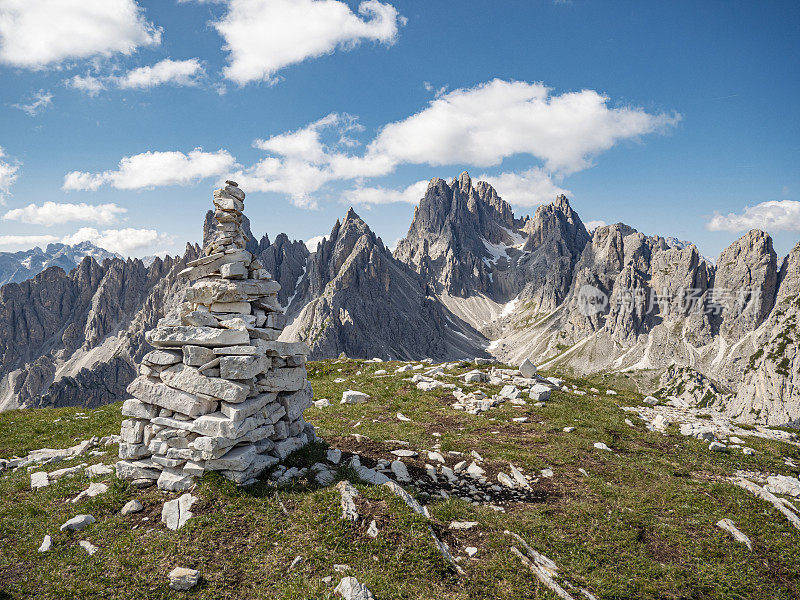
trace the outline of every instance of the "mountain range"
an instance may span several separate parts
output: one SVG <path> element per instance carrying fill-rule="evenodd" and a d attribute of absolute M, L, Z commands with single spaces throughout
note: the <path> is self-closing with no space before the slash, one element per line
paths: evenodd
<path fill-rule="evenodd" d="M 671 238 L 647 236 L 622 223 L 598 227 L 590 233 L 564 195 L 538 208 L 533 216 L 518 218 L 494 188 L 463 173 L 451 181 L 433 178 L 415 211 L 408 232 L 392 253 L 351 208 L 313 252 L 285 235 L 257 240 L 245 219 L 248 248 L 282 286 L 279 299 L 288 317 L 283 339 L 308 342 L 313 360 L 338 356 L 391 359 L 432 358 L 436 360 L 483 357 L 517 364 L 527 357 L 544 368 L 581 374 L 605 371 L 625 374 L 648 393 L 659 388 L 698 406 L 713 405 L 743 422 L 800 427 L 800 363 L 796 327 L 800 304 L 800 243 L 779 261 L 768 234 L 752 230 L 725 249 L 714 263 L 700 254 L 694 245 Z M 147 351 L 142 332 L 176 310 L 185 284 L 176 274 L 202 250 L 189 243 L 183 256 L 151 260 L 85 257 L 74 270 L 50 266 L 30 279 L 0 287 L 0 409 L 22 406 L 99 405 L 120 399 L 135 373 L 133 365 Z M 203 226 L 204 240 L 214 232 L 210 211 Z M 711 383 L 687 388 L 690 379 Z"/>
<path fill-rule="evenodd" d="M 116 258 L 121 259 L 120 255 L 100 248 L 88 241 L 84 241 L 78 244 L 70 245 L 55 243 L 48 244 L 44 251 L 39 246 L 29 250 L 14 252 L 0 252 L 0 285 L 14 282 L 18 283 L 31 278 L 42 271 L 53 266 L 57 266 L 68 272 L 75 268 L 85 257 L 92 257 L 100 264 L 106 259 Z"/>

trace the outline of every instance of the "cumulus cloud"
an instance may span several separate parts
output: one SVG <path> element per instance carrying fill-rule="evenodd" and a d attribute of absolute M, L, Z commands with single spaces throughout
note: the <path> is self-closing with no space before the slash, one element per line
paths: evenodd
<path fill-rule="evenodd" d="M 117 189 L 130 190 L 172 185 L 186 185 L 195 183 L 200 180 L 225 174 L 235 166 L 235 159 L 226 151 L 221 149 L 215 152 L 205 152 L 197 148 L 187 154 L 178 151 L 168 152 L 155 152 L 151 151 L 123 158 L 119 162 L 117 170 L 95 173 L 76 171 L 66 174 L 62 188 L 66 190 L 96 190 L 106 184 Z"/>
<path fill-rule="evenodd" d="M 535 167 L 519 173 L 511 172 L 506 172 L 495 175 L 482 174 L 479 178 L 489 183 L 496 189 L 503 199 L 515 206 L 522 207 L 528 207 L 551 202 L 560 194 L 570 195 L 569 191 L 558 186 L 546 172 L 539 168 Z"/>
<path fill-rule="evenodd" d="M 608 224 L 602 220 L 592 220 L 584 223 L 585 226 L 588 231 L 591 232 L 600 227 L 604 227 Z"/>
<path fill-rule="evenodd" d="M 102 91 L 106 89 L 104 81 L 90 74 L 84 76 L 76 75 L 64 82 L 67 87 L 83 92 L 92 97 L 97 96 Z"/>
<path fill-rule="evenodd" d="M 28 103 L 23 102 L 11 105 L 14 108 L 21 110 L 32 117 L 35 116 L 52 105 L 52 101 L 53 95 L 48 91 L 40 90 L 34 93 L 31 99 Z"/>
<path fill-rule="evenodd" d="M 731 213 L 726 215 L 716 212 L 710 221 L 706 224 L 706 228 L 711 231 L 718 231 L 739 232 L 754 229 L 759 229 L 767 231 L 800 231 L 800 201 L 783 200 L 781 201 L 768 201 L 752 206 L 746 206 L 741 214 Z"/>
<path fill-rule="evenodd" d="M 389 175 L 403 164 L 492 168 L 511 156 L 526 156 L 542 166 L 532 166 L 520 172 L 485 176 L 513 205 L 530 206 L 551 200 L 558 194 L 567 192 L 558 185 L 566 175 L 591 166 L 595 157 L 622 141 L 664 131 L 678 122 L 680 115 L 652 114 L 636 107 L 610 107 L 608 98 L 590 90 L 555 95 L 544 84 L 495 80 L 474 87 L 454 90 L 433 99 L 424 109 L 404 119 L 384 125 L 364 148 L 357 139 L 363 130 L 354 116 L 334 112 L 301 128 L 254 141 L 253 146 L 266 153 L 266 157 L 231 174 L 247 190 L 287 194 L 298 207 L 316 208 L 315 193 L 331 182 L 351 182 L 356 185 L 346 193 L 348 202 L 366 204 L 418 201 L 420 182 L 399 191 L 366 185 L 368 179 Z M 122 159 L 119 171 L 96 174 L 75 171 L 66 176 L 64 189 L 94 189 L 109 181 L 121 189 L 179 183 L 170 177 L 162 184 L 157 177 L 147 176 L 148 183 L 125 187 L 116 180 L 122 179 L 123 163 L 144 155 Z M 163 160 L 155 154 L 149 169 L 166 171 Z M 227 170 L 235 160 L 221 149 L 227 159 L 217 173 Z"/>
<path fill-rule="evenodd" d="M 146 66 L 134 69 L 117 79 L 117 84 L 121 89 L 140 88 L 150 88 L 158 85 L 169 84 L 180 86 L 192 86 L 197 85 L 197 78 L 205 73 L 198 58 L 191 59 L 178 61 L 170 59 L 163 60 L 152 66 Z"/>
<path fill-rule="evenodd" d="M 156 254 L 163 251 L 162 247 L 174 243 L 174 237 L 151 229 L 108 229 L 100 231 L 94 228 L 86 227 L 61 239 L 62 243 L 72 245 L 88 241 L 99 247 L 126 256 L 146 254 Z"/>
<path fill-rule="evenodd" d="M 332 180 L 358 180 L 359 186 L 347 193 L 353 195 L 354 202 L 369 203 L 409 201 L 408 190 L 403 191 L 364 186 L 360 180 L 387 175 L 403 164 L 447 165 L 494 166 L 511 156 L 526 155 L 544 164 L 518 173 L 484 176 L 512 203 L 528 206 L 551 200 L 565 191 L 552 180 L 591 166 L 594 157 L 624 140 L 637 139 L 645 134 L 664 131 L 678 122 L 679 115 L 653 114 L 634 107 L 610 107 L 608 98 L 590 90 L 559 95 L 540 83 L 512 82 L 496 79 L 472 88 L 458 89 L 438 96 L 421 111 L 402 120 L 385 125 L 360 154 L 346 144 L 324 144 L 323 134 L 333 130 L 343 137 L 342 130 L 352 124 L 352 117 L 331 114 L 298 130 L 255 141 L 255 146 L 271 155 L 236 176 L 255 190 L 287 193 L 299 206 L 314 206 L 313 193 Z"/>
<path fill-rule="evenodd" d="M 85 59 L 100 56 L 107 57 L 117 52 L 128 56 L 140 46 L 159 45 L 161 38 L 161 30 L 145 19 L 142 8 L 133 0 L 4 0 L 0 5 L 0 62 L 21 68 L 38 69 L 58 65 L 68 60 Z"/>
<path fill-rule="evenodd" d="M 349 136 L 349 132 L 362 130 L 360 125 L 351 115 L 332 113 L 300 129 L 273 136 L 267 139 L 256 139 L 253 145 L 271 155 L 247 168 L 237 172 L 232 176 L 245 188 L 252 191 L 276 192 L 289 195 L 296 206 L 315 209 L 316 203 L 311 195 L 330 181 L 385 174 L 392 165 L 379 165 L 374 161 L 350 154 L 354 142 Z M 332 141 L 326 144 L 322 135 L 333 137 Z"/>
<path fill-rule="evenodd" d="M 276 72 L 288 66 L 340 50 L 350 50 L 363 41 L 373 41 L 391 45 L 396 42 L 399 26 L 405 22 L 392 5 L 373 0 L 360 2 L 356 15 L 345 2 L 337 0 L 229 0 L 227 13 L 213 25 L 225 41 L 223 49 L 229 53 L 229 64 L 223 70 L 225 77 L 241 85 L 256 81 L 276 82 Z"/>
<path fill-rule="evenodd" d="M 19 163 L 15 161 L 9 161 L 6 157 L 5 153 L 2 147 L 0 147 L 0 205 L 4 205 L 6 199 L 10 193 L 11 186 L 17 180 L 19 168 Z"/>
<path fill-rule="evenodd" d="M 475 87 L 454 90 L 435 99 L 424 110 L 401 121 L 386 125 L 368 148 L 368 153 L 389 156 L 396 163 L 441 165 L 468 164 L 480 167 L 496 166 L 507 156 L 526 154 L 541 160 L 549 171 L 571 173 L 591 166 L 593 157 L 624 140 L 663 130 L 677 123 L 679 115 L 652 114 L 634 107 L 609 107 L 609 98 L 592 90 L 553 95 L 552 90 L 543 84 L 495 79 Z"/>
<path fill-rule="evenodd" d="M 112 203 L 98 205 L 59 203 L 49 201 L 39 206 L 32 203 L 25 207 L 11 210 L 2 216 L 3 220 L 16 221 L 24 223 L 49 226 L 58 225 L 74 221 L 92 222 L 101 225 L 111 225 L 117 221 L 118 216 L 125 213 L 127 209 Z"/>
<path fill-rule="evenodd" d="M 51 235 L 0 235 L 0 247 L 29 248 L 32 246 L 41 246 L 58 241 L 58 237 Z"/>
<path fill-rule="evenodd" d="M 315 236 L 304 242 L 309 252 L 316 252 L 318 244 L 324 240 L 326 236 L 320 235 Z"/>
<path fill-rule="evenodd" d="M 403 203 L 416 204 L 425 194 L 429 182 L 426 180 L 420 180 L 400 190 L 382 187 L 383 186 L 369 187 L 356 187 L 343 193 L 342 200 L 345 203 L 363 205 L 377 205 L 393 203 Z"/>

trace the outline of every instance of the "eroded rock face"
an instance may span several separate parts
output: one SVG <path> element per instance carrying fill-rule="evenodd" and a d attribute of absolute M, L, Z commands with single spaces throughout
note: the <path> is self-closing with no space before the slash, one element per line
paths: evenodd
<path fill-rule="evenodd" d="M 394 256 L 425 276 L 429 284 L 452 295 L 464 297 L 478 291 L 493 295 L 500 293 L 499 284 L 495 284 L 492 273 L 496 268 L 507 270 L 511 259 L 506 249 L 513 248 L 512 254 L 519 255 L 519 249 L 512 247 L 524 244 L 524 238 L 517 232 L 523 225 L 522 221 L 515 220 L 510 205 L 501 199 L 489 184 L 482 182 L 473 187 L 469 174 L 465 172 L 449 183 L 439 178 L 432 179 L 414 214 L 414 218 L 406 238 L 399 242 Z"/>
<path fill-rule="evenodd" d="M 383 243 L 351 208 L 342 222 L 337 221 L 328 237 L 321 242 L 309 261 L 303 309 L 285 331 L 281 339 L 306 341 L 311 348 L 310 359 L 345 355 L 355 357 L 380 357 L 386 359 L 403 359 L 418 357 L 444 358 L 486 355 L 481 346 L 486 342 L 479 333 L 445 309 L 419 275 L 393 257 Z"/>
<path fill-rule="evenodd" d="M 147 350 L 141 331 L 153 325 L 177 306 L 177 293 L 185 287 L 185 282 L 178 281 L 177 274 L 187 261 L 196 257 L 200 248 L 189 245 L 181 258 L 156 258 L 148 267 L 139 259 L 109 259 L 100 264 L 92 257 L 87 257 L 69 274 L 57 267 L 51 267 L 30 280 L 0 287 L 0 366 L 0 410 L 19 407 L 97 406 L 119 400 L 123 390 L 136 375 L 133 365 Z"/>
<path fill-rule="evenodd" d="M 744 367 L 743 381 L 737 390 L 736 396 L 728 405 L 727 412 L 736 418 L 755 423 L 800 427 L 800 347 L 797 321 L 800 317 L 800 242 L 783 261 L 779 276 L 780 283 L 775 299 L 774 307 L 764 323 L 756 331 L 753 337 L 753 351 Z"/>

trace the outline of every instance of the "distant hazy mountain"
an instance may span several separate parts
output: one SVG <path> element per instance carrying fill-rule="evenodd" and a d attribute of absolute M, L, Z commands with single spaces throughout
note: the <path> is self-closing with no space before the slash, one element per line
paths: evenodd
<path fill-rule="evenodd" d="M 0 285 L 15 282 L 21 282 L 31 278 L 51 266 L 60 266 L 67 274 L 78 265 L 85 257 L 89 256 L 93 258 L 99 263 L 108 258 L 122 258 L 119 254 L 111 252 L 96 246 L 88 241 L 73 245 L 67 245 L 59 243 L 49 244 L 44 251 L 39 246 L 29 250 L 14 252 L 0 252 Z"/>

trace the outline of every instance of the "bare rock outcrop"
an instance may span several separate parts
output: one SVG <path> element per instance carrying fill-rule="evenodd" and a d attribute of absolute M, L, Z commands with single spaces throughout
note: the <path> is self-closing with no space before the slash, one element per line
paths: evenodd
<path fill-rule="evenodd" d="M 449 358 L 486 355 L 482 348 L 486 341 L 478 332 L 450 313 L 432 294 L 430 288 L 418 274 L 392 256 L 383 243 L 351 208 L 342 222 L 337 221 L 328 237 L 321 242 L 309 261 L 302 311 L 286 329 L 281 339 L 305 341 L 311 348 L 310 359 L 337 356 L 341 353 L 354 357 L 380 357 L 386 359 L 408 359 L 414 357 Z"/>

